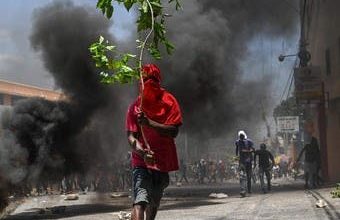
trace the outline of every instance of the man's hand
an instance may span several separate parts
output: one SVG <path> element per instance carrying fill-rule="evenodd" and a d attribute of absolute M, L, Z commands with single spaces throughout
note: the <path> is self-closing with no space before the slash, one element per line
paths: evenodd
<path fill-rule="evenodd" d="M 134 140 L 136 141 L 133 141 L 132 146 L 135 151 L 136 151 L 143 159 L 146 153 L 144 149 L 142 148 L 141 144 L 138 140 Z"/>
<path fill-rule="evenodd" d="M 150 150 L 143 149 L 140 142 L 137 140 L 135 140 L 132 145 L 136 152 L 142 157 L 145 162 L 145 163 L 149 164 L 153 164 L 155 163 L 154 152 Z"/>
<path fill-rule="evenodd" d="M 155 161 L 154 152 L 151 151 L 151 150 L 147 150 L 149 151 L 146 151 L 143 158 L 145 163 L 148 164 L 152 165 L 153 163 L 154 165 Z"/>

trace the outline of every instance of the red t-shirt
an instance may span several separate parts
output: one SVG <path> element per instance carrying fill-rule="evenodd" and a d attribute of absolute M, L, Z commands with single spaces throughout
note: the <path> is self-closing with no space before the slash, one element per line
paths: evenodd
<path fill-rule="evenodd" d="M 149 144 L 151 149 L 154 153 L 155 163 L 151 165 L 144 162 L 143 158 L 140 157 L 136 152 L 132 152 L 132 167 L 143 167 L 164 172 L 177 171 L 179 168 L 176 147 L 175 142 L 173 137 L 166 136 L 159 134 L 156 130 L 152 128 L 147 126 L 143 126 L 143 131 L 146 139 Z M 127 113 L 126 122 L 126 130 L 132 132 L 136 132 L 140 134 L 138 139 L 142 143 L 142 147 L 146 149 L 142 136 L 140 133 L 140 127 L 138 123 L 139 99 L 137 99 L 129 108 Z M 174 117 L 174 115 L 180 115 L 180 111 L 179 106 L 175 98 L 170 94 L 165 94 L 166 98 L 170 99 L 174 104 L 170 106 L 167 113 L 165 113 L 168 118 Z M 176 119 L 176 124 L 172 124 L 173 126 L 178 126 L 182 124 L 181 119 L 179 120 Z M 167 123 L 167 125 L 171 125 Z"/>

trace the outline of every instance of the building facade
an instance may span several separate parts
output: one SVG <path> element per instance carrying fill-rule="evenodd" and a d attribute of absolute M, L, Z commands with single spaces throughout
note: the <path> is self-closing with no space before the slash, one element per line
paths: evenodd
<path fill-rule="evenodd" d="M 63 99 L 65 99 L 65 96 L 60 92 L 53 91 L 46 89 L 18 83 L 1 80 L 0 81 L 0 105 L 7 106 L 11 106 L 15 104 L 19 100 L 31 97 L 38 97 L 46 99 L 52 101 L 57 101 Z"/>
<path fill-rule="evenodd" d="M 324 83 L 325 107 L 325 125 L 323 130 L 321 132 L 319 126 L 318 134 L 324 132 L 326 139 L 327 161 L 328 176 L 330 181 L 340 181 L 340 174 L 339 170 L 340 166 L 340 86 L 340 10 L 340 0 L 306 0 L 305 21 L 304 29 L 307 44 L 307 48 L 311 53 L 311 59 L 310 64 L 314 66 L 321 66 L 321 71 L 322 79 Z M 314 120 L 320 124 L 320 109 L 315 108 Z M 325 146 L 321 146 L 322 150 Z"/>

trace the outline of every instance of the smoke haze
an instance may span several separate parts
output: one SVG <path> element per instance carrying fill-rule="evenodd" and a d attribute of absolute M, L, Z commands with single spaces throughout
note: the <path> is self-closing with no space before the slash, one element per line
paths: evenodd
<path fill-rule="evenodd" d="M 261 35 L 264 39 L 273 40 L 284 37 L 291 38 L 295 36 L 297 24 L 298 14 L 282 1 L 250 1 L 228 0 L 218 1 L 196 0 L 194 1 L 183 1 L 183 12 L 178 13 L 173 17 L 169 19 L 169 25 L 170 38 L 177 47 L 174 55 L 164 60 L 161 64 L 164 74 L 169 74 L 165 83 L 170 91 L 174 92 L 180 101 L 184 112 L 184 127 L 188 133 L 203 141 L 208 139 L 221 137 L 226 138 L 235 137 L 238 129 L 243 129 L 249 132 L 251 138 L 259 140 L 263 138 L 262 133 L 257 133 L 259 125 L 263 125 L 262 116 L 262 104 L 266 110 L 273 104 L 274 100 L 270 97 L 275 73 L 263 72 L 261 59 L 257 59 L 257 63 L 247 66 L 250 52 L 249 46 L 253 39 Z"/>
<path fill-rule="evenodd" d="M 90 163 L 95 163 L 99 155 L 103 155 L 100 146 L 100 141 L 96 142 L 95 134 L 91 133 L 90 121 L 97 110 L 106 106 L 111 98 L 111 91 L 99 82 L 98 72 L 92 64 L 88 49 L 89 45 L 102 34 L 108 39 L 112 38 L 108 32 L 110 23 L 95 10 L 76 6 L 68 1 L 64 1 L 51 4 L 34 12 L 31 44 L 40 55 L 45 67 L 53 76 L 56 84 L 66 95 L 66 100 L 58 102 L 53 102 L 37 98 L 27 99 L 18 102 L 4 120 L 3 127 L 6 134 L 11 134 L 5 136 L 2 145 L 5 154 L 0 154 L 8 157 L 1 168 L 6 169 L 7 165 L 18 168 L 7 177 L 10 182 L 15 183 L 25 180 L 34 181 L 52 169 L 61 171 L 59 175 L 67 175 L 72 172 L 84 172 Z M 6 153 L 11 145 L 15 145 L 12 150 L 16 154 Z M 11 159 L 22 162 L 13 165 Z M 84 144 L 85 134 L 90 141 Z"/>
<path fill-rule="evenodd" d="M 1 161 L 1 169 L 14 170 L 6 178 L 14 184 L 29 177 L 36 178 L 40 173 L 50 169 L 59 169 L 65 172 L 82 171 L 98 160 L 108 161 L 121 158 L 122 153 L 128 149 L 126 144 L 124 126 L 125 110 L 136 94 L 131 87 L 119 86 L 108 88 L 99 83 L 97 71 L 92 65 L 87 47 L 100 35 L 112 40 L 109 32 L 110 24 L 94 7 L 88 8 L 74 5 L 68 1 L 58 1 L 34 12 L 32 32 L 30 42 L 41 58 L 46 69 L 53 76 L 56 86 L 66 94 L 69 99 L 56 103 L 40 99 L 30 99 L 19 102 L 8 114 L 3 125 L 7 139 L 2 140 L 0 158 L 8 158 Z M 163 75 L 165 87 L 179 99 L 184 115 L 184 125 L 182 130 L 199 143 L 196 147 L 204 148 L 211 143 L 210 139 L 223 138 L 234 138 L 238 129 L 245 129 L 250 137 L 259 140 L 262 136 L 256 132 L 263 126 L 261 105 L 267 110 L 274 101 L 270 96 L 273 89 L 273 73 L 263 73 L 262 65 L 253 66 L 255 62 L 246 62 L 251 57 L 249 46 L 258 35 L 262 35 L 263 39 L 274 40 L 284 37 L 292 38 L 296 32 L 297 14 L 280 0 L 274 1 L 263 0 L 255 1 L 223 0 L 219 1 L 197 0 L 184 0 L 183 5 L 184 10 L 168 19 L 169 37 L 176 46 L 176 52 L 171 56 L 166 56 L 160 64 Z M 123 48 L 133 48 L 135 43 L 128 42 L 124 42 Z M 21 162 L 12 164 L 18 157 Z"/>

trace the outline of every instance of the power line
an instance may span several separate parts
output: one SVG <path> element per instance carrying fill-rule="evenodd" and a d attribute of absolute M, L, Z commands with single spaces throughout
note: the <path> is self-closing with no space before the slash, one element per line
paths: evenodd
<path fill-rule="evenodd" d="M 285 86 L 280 99 L 280 103 L 281 103 L 286 93 L 288 88 L 290 89 L 293 79 L 294 68 L 296 67 L 298 60 L 297 58 L 296 58 L 293 66 L 291 70 L 290 74 L 288 78 Z"/>
<path fill-rule="evenodd" d="M 287 81 L 284 89 L 282 94 L 280 98 L 280 104 L 282 102 L 285 95 L 288 87 L 290 83 L 292 75 L 293 75 L 293 71 L 292 70 Z"/>
<path fill-rule="evenodd" d="M 294 77 L 292 77 L 291 80 L 289 88 L 287 94 L 286 98 L 287 100 L 290 94 L 293 83 L 294 79 Z"/>

